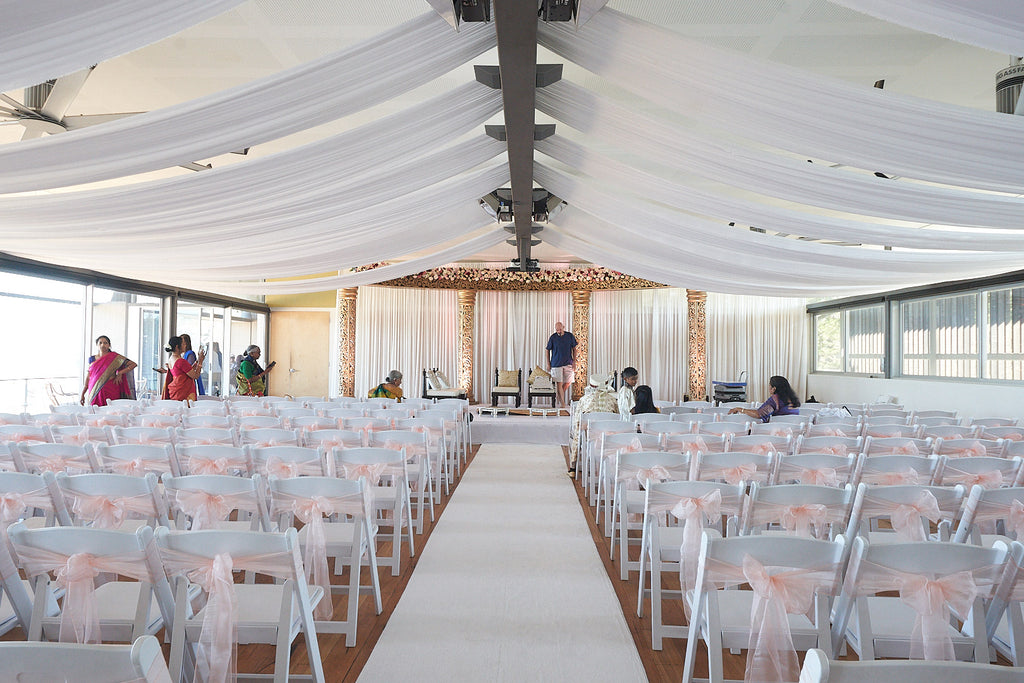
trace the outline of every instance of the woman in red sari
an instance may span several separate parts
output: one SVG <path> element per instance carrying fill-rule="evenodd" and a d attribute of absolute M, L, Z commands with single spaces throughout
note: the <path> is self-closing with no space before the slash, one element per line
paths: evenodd
<path fill-rule="evenodd" d="M 109 337 L 102 335 L 96 339 L 98 353 L 94 356 L 90 357 L 85 386 L 81 394 L 80 403 L 99 406 L 105 406 L 111 400 L 125 398 L 135 399 L 134 383 L 130 373 L 137 367 L 136 363 L 112 351 Z"/>
<path fill-rule="evenodd" d="M 203 350 L 199 351 L 195 364 L 191 364 L 182 357 L 185 351 L 185 345 L 180 336 L 171 337 L 165 350 L 171 354 L 165 370 L 166 375 L 162 396 L 165 399 L 184 401 L 195 401 L 197 396 L 196 379 L 201 373 L 205 355 Z"/>

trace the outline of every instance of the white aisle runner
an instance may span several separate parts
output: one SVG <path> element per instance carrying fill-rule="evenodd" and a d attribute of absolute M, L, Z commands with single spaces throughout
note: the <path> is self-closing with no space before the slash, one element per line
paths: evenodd
<path fill-rule="evenodd" d="M 561 448 L 554 446 L 486 444 L 481 447 L 434 530 L 405 591 L 360 676 L 359 682 L 416 680 L 429 682 L 472 681 L 647 681 L 644 670 L 609 579 L 603 567 L 570 480 L 566 476 Z"/>

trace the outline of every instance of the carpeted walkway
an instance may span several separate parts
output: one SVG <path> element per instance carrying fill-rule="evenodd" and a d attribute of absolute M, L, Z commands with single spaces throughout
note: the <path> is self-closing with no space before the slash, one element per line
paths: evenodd
<path fill-rule="evenodd" d="M 600 561 L 557 446 L 487 444 L 481 447 L 436 527 L 406 589 L 358 680 L 366 682 L 412 680 L 431 682 L 468 681 L 647 681 L 644 670 L 608 577 Z"/>

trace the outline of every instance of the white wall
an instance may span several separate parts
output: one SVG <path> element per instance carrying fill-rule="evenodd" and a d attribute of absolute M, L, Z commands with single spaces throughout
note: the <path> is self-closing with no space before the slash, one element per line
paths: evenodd
<path fill-rule="evenodd" d="M 892 379 L 812 373 L 807 376 L 807 395 L 814 395 L 820 402 L 872 402 L 881 395 L 891 395 L 908 409 L 956 409 L 962 417 L 1014 417 L 1024 419 L 1024 384 L 1008 385 L 935 380 L 896 378 Z"/>

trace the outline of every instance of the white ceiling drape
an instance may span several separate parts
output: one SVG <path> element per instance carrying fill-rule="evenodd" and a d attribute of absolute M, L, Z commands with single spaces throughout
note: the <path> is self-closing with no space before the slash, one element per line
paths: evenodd
<path fill-rule="evenodd" d="M 431 11 L 373 38 L 333 54 L 244 85 L 170 107 L 53 136 L 0 147 L 0 193 L 21 192 L 74 185 L 140 173 L 207 158 L 289 135 L 370 107 L 423 84 L 475 58 L 496 44 L 493 26 L 468 24 L 457 33 L 443 19 Z"/>
<path fill-rule="evenodd" d="M 942 0 L 829 0 L 835 3 L 889 22 L 983 48 L 1012 55 L 1021 55 L 1024 51 L 1024 5 L 1018 0 Z"/>
<path fill-rule="evenodd" d="M 3 54 L 3 67 L 0 71 L 0 93 L 66 75 L 155 42 L 204 21 L 240 4 L 243 0 L 76 0 L 72 3 L 65 0 L 0 0 L 0 44 Z"/>
<path fill-rule="evenodd" d="M 539 43 L 638 97 L 705 125 L 803 155 L 872 171 L 983 189 L 1017 191 L 1024 185 L 1024 161 L 1010 142 L 1024 136 L 1024 118 L 976 110 L 855 85 L 715 47 L 606 8 L 579 29 L 554 23 L 540 24 Z"/>

